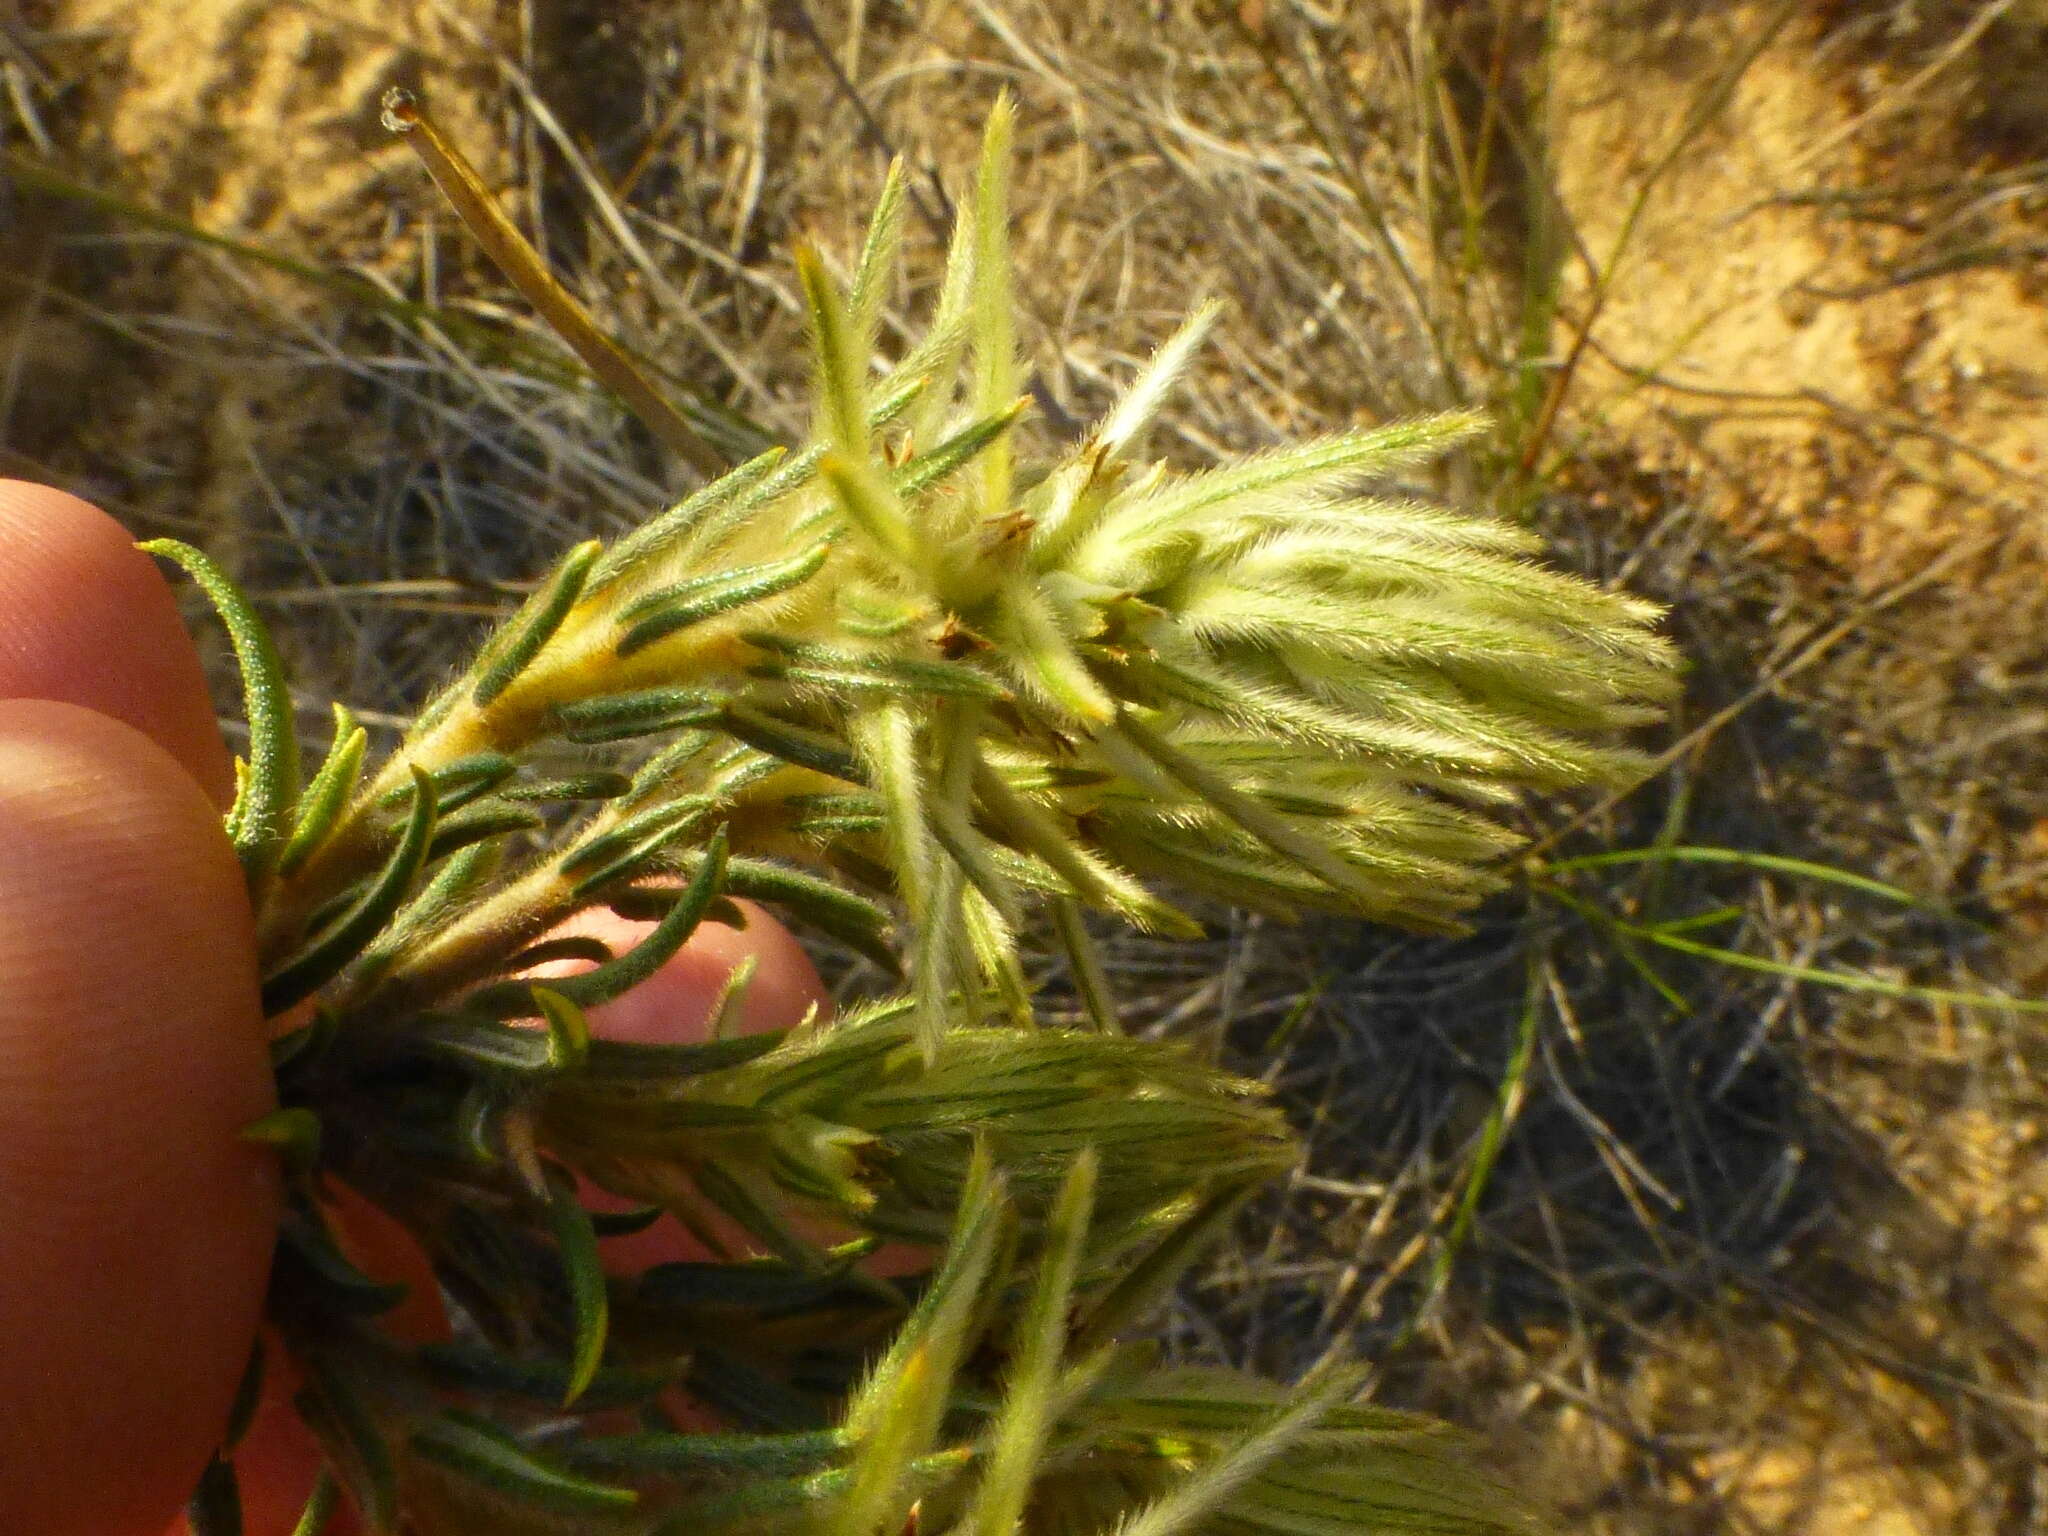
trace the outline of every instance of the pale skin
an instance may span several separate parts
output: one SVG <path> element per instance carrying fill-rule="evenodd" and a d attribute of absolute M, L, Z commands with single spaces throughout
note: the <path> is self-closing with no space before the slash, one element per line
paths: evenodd
<path fill-rule="evenodd" d="M 184 1529 L 177 1513 L 213 1446 L 256 1329 L 279 1197 L 275 1165 L 236 1133 L 272 1105 L 248 909 L 238 868 L 220 825 L 232 775 L 199 663 L 168 583 L 117 522 L 82 501 L 45 487 L 0 480 L 0 1406 L 0 1529 L 56 1536 L 156 1536 Z M 756 911 L 744 931 L 708 927 L 664 972 L 595 1020 L 602 1031 L 631 1038 L 689 1038 L 729 969 L 750 954 L 758 964 L 744 1023 L 755 1030 L 788 1026 L 824 997 L 814 972 L 786 931 Z M 283 1536 L 311 1477 L 312 1452 L 278 1403 L 267 1409 L 242 1459 L 248 1536 Z"/>

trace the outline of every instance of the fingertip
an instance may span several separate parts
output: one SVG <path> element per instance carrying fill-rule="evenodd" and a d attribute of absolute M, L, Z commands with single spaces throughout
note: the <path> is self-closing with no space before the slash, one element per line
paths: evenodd
<path fill-rule="evenodd" d="M 221 806 L 234 788 L 230 759 L 218 729 L 202 664 L 181 619 L 174 594 L 155 564 L 117 521 L 85 501 L 47 486 L 0 478 L 0 652 L 0 698 L 36 698 L 72 703 L 121 720 L 162 747 Z"/>
<path fill-rule="evenodd" d="M 0 1053 L 0 1402 L 5 1404 L 7 1452 L 0 1456 L 0 1530 L 102 1536 L 161 1531 L 210 1454 L 254 1334 L 273 1238 L 277 1196 L 275 1165 L 236 1134 L 273 1102 L 255 981 L 253 936 L 240 872 L 212 806 L 180 765 L 130 726 L 70 703 L 0 700 Z"/>

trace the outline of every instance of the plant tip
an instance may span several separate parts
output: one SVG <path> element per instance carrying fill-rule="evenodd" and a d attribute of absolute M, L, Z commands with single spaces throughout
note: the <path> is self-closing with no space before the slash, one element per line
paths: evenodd
<path fill-rule="evenodd" d="M 395 86 L 388 89 L 381 98 L 380 122 L 386 131 L 393 134 L 405 134 L 411 132 L 419 122 L 418 100 L 414 93 L 403 87 Z"/>

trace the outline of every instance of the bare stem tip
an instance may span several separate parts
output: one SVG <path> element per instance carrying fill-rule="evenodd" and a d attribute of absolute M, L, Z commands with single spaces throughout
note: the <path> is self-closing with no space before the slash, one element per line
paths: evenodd
<path fill-rule="evenodd" d="M 417 98 L 410 90 L 394 86 L 385 92 L 381 101 L 381 122 L 386 131 L 395 134 L 408 134 L 418 125 L 420 118 Z"/>

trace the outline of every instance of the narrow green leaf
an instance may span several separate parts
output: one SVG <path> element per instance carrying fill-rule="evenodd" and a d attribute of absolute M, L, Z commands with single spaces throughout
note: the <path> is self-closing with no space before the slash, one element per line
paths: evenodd
<path fill-rule="evenodd" d="M 923 573 L 930 568 L 929 552 L 920 542 L 900 497 L 871 461 L 835 451 L 822 458 L 819 469 L 847 521 L 876 549 L 905 571 Z"/>
<path fill-rule="evenodd" d="M 440 1056 L 489 1073 L 508 1073 L 519 1076 L 551 1072 L 557 1067 L 556 1046 L 548 1033 L 530 1028 L 510 1027 L 494 1020 L 499 1006 L 509 1007 L 506 1017 L 528 1016 L 539 1009 L 532 997 L 536 989 L 524 982 L 505 985 L 501 999 L 498 988 L 483 989 L 462 1002 L 467 1014 L 430 1014 L 417 1019 L 405 1044 L 431 1055 Z"/>
<path fill-rule="evenodd" d="M 1641 863 L 1719 863 L 1800 877 L 1852 889 L 1906 906 L 1943 910 L 1944 905 L 1883 882 L 1828 865 L 1756 851 L 1712 846 L 1661 845 L 1643 848 L 1608 850 L 1596 854 L 1550 861 L 1540 866 L 1541 873 L 1552 875 Z"/>
<path fill-rule="evenodd" d="M 918 1462 L 929 1454 L 950 1402 L 954 1375 L 985 1314 L 984 1301 L 1001 1278 L 992 1272 L 999 1242 L 1010 1220 L 1009 1200 L 984 1146 L 977 1144 L 958 1209 L 952 1239 L 932 1284 L 848 1406 L 843 1427 L 857 1445 L 846 1494 L 831 1523 L 837 1536 L 867 1536 L 899 1526 L 915 1491 L 912 1486 Z"/>
<path fill-rule="evenodd" d="M 316 1063 L 332 1041 L 339 1026 L 338 1016 L 328 1008 L 316 1007 L 312 1021 L 270 1041 L 269 1055 L 273 1072 L 280 1073 L 293 1063 L 306 1064 Z"/>
<path fill-rule="evenodd" d="M 1075 894 L 1147 931 L 1185 938 L 1201 938 L 1205 930 L 1193 919 L 1151 893 L 1132 876 L 1088 852 L 1043 808 L 1011 787 L 1004 777 L 982 760 L 973 769 L 973 787 L 982 809 L 1022 851 L 1032 854 L 1066 882 Z"/>
<path fill-rule="evenodd" d="M 266 1375 L 266 1351 L 260 1335 L 252 1343 L 250 1353 L 232 1401 L 221 1441 L 221 1455 L 230 1455 L 245 1437 L 260 1404 Z"/>
<path fill-rule="evenodd" d="M 848 328 L 851 345 L 863 364 L 873 354 L 889 284 L 895 276 L 906 208 L 905 168 L 901 155 L 892 158 L 877 198 L 856 267 L 848 302 Z"/>
<path fill-rule="evenodd" d="M 313 1487 L 290 1536 L 323 1536 L 339 1504 L 340 1486 L 329 1469 L 323 1465 L 318 1474 Z"/>
<path fill-rule="evenodd" d="M 913 457 L 894 472 L 891 483 L 897 495 L 906 500 L 913 500 L 978 458 L 988 447 L 1006 434 L 1031 403 L 1028 397 L 1021 397 L 1002 410 L 971 424 L 926 452 Z"/>
<path fill-rule="evenodd" d="M 982 1023 L 971 988 L 973 961 L 966 949 L 964 893 L 968 890 L 965 871 L 949 849 L 936 862 L 938 867 L 930 882 L 925 911 L 912 936 L 910 976 L 916 1007 L 917 1036 L 920 1052 L 928 1063 L 935 1059 L 946 1032 L 962 1022 Z M 932 828 L 935 841 L 940 841 L 935 817 Z"/>
<path fill-rule="evenodd" d="M 859 710 L 849 722 L 849 737 L 866 769 L 865 777 L 877 791 L 886 810 L 885 829 L 890 866 L 913 922 L 922 926 L 936 857 L 929 825 L 920 722 L 903 700 L 888 700 Z"/>
<path fill-rule="evenodd" d="M 278 860 L 278 874 L 287 877 L 294 873 L 330 834 L 359 780 L 369 738 L 346 707 L 336 702 L 334 736 L 328 753 L 297 804 L 295 824 Z"/>
<path fill-rule="evenodd" d="M 433 783 L 423 771 L 413 765 L 414 799 L 411 814 L 384 868 L 353 907 L 307 947 L 263 980 L 262 994 L 265 1017 L 273 1017 L 312 994 L 354 960 L 402 904 L 425 861 L 435 821 L 436 809 Z"/>
<path fill-rule="evenodd" d="M 514 1398 L 552 1409 L 562 1404 L 571 1381 L 571 1369 L 556 1359 L 527 1360 L 510 1357 L 483 1343 L 437 1342 L 420 1347 L 419 1358 L 437 1382 L 467 1393 Z M 673 1374 L 613 1369 L 598 1370 L 577 1400 L 582 1412 L 643 1404 L 673 1384 Z"/>
<path fill-rule="evenodd" d="M 186 1518 L 192 1536 L 241 1536 L 243 1525 L 242 1507 L 235 1473 L 231 1463 L 216 1457 L 209 1461 L 186 1507 Z"/>
<path fill-rule="evenodd" d="M 584 583 L 584 592 L 593 596 L 612 583 L 666 554 L 691 536 L 709 514 L 747 495 L 787 457 L 787 450 L 779 445 L 734 468 L 646 522 L 613 545 L 592 567 Z"/>
<path fill-rule="evenodd" d="M 496 839 L 539 830 L 546 825 L 544 819 L 534 812 L 516 807 L 488 805 L 470 808 L 438 819 L 425 861 L 432 864 L 460 850 Z"/>
<path fill-rule="evenodd" d="M 731 859 L 724 888 L 733 895 L 783 906 L 798 919 L 870 959 L 890 975 L 900 974 L 901 961 L 889 939 L 890 924 L 887 912 L 878 905 L 819 878 L 785 866 L 754 859 Z"/>
<path fill-rule="evenodd" d="M 549 1218 L 571 1300 L 575 1329 L 570 1376 L 561 1403 L 568 1408 L 589 1388 L 602 1362 L 608 1331 L 608 1289 L 591 1217 L 577 1198 L 574 1180 L 559 1168 L 549 1172 Z M 548 1011 L 551 1028 L 556 1024 L 558 1012 L 581 1023 L 581 1012 L 544 988 L 535 988 L 536 997 Z"/>
<path fill-rule="evenodd" d="M 972 404 L 977 416 L 988 417 L 1003 412 L 1020 393 L 1014 331 L 1015 305 L 1008 225 L 1008 191 L 1016 110 L 1014 97 L 1006 90 L 999 95 L 986 125 L 973 204 L 973 264 L 969 302 L 970 362 L 973 378 Z M 1013 449 L 1008 437 L 997 437 L 980 458 L 982 516 L 999 518 L 1009 510 Z"/>
<path fill-rule="evenodd" d="M 1330 1414 L 1359 1392 L 1365 1373 L 1355 1369 L 1331 1369 L 1299 1388 L 1293 1404 L 1275 1411 L 1264 1425 L 1201 1469 L 1182 1479 L 1172 1490 L 1131 1517 L 1121 1526 L 1123 1536 L 1171 1536 L 1206 1525 L 1253 1479 L 1302 1443 Z"/>
<path fill-rule="evenodd" d="M 494 1168 L 503 1160 L 505 1098 L 488 1075 L 471 1082 L 455 1112 L 452 1133 L 467 1160 L 478 1168 Z"/>
<path fill-rule="evenodd" d="M 617 656 L 628 657 L 682 629 L 785 593 L 811 579 L 823 566 L 834 542 L 827 538 L 786 559 L 738 568 L 678 585 L 635 603 L 621 615 L 624 630 L 615 647 Z"/>
<path fill-rule="evenodd" d="M 560 860 L 558 867 L 565 876 L 580 876 L 616 863 L 623 857 L 653 851 L 684 831 L 712 810 L 716 802 L 709 795 L 692 795 L 672 799 L 618 821 L 605 830 L 572 847 Z"/>
<path fill-rule="evenodd" d="M 819 413 L 817 435 L 841 454 L 863 459 L 869 450 L 865 383 L 868 363 L 836 287 L 812 246 L 800 245 L 795 258 L 810 325 Z"/>
<path fill-rule="evenodd" d="M 1738 969 L 1743 969 L 1803 982 L 1897 998 L 1962 1007 L 2008 1010 L 2022 1014 L 2048 1014 L 2048 1000 L 2022 998 L 2009 995 L 1902 983 L 1866 973 L 1792 964 L 1683 938 L 1663 928 L 1628 923 L 1551 887 L 1548 894 L 1562 903 L 1597 920 L 1617 934 Z"/>
<path fill-rule="evenodd" d="M 1497 1087 L 1494 1102 L 1469 1159 L 1456 1208 L 1438 1244 L 1426 1282 L 1424 1297 L 1413 1314 L 1418 1326 L 1425 1326 L 1437 1299 L 1446 1291 L 1458 1256 L 1468 1238 L 1511 1123 L 1519 1111 L 1537 1042 L 1541 1013 L 1547 997 L 1538 950 L 1531 950 L 1526 968 L 1525 991 L 1513 1052 Z"/>
<path fill-rule="evenodd" d="M 409 1291 L 405 1284 L 378 1281 L 362 1272 L 339 1248 L 316 1209 L 291 1209 L 280 1226 L 278 1252 L 281 1269 L 286 1262 L 296 1266 L 300 1280 L 319 1289 L 321 1304 L 355 1316 L 378 1316 L 399 1303 Z"/>
<path fill-rule="evenodd" d="M 300 1417 L 319 1439 L 330 1463 L 372 1532 L 383 1533 L 391 1530 L 397 1518 L 397 1473 L 390 1446 L 376 1419 L 341 1366 L 331 1356 L 316 1354 L 304 1361 L 307 1383 L 293 1399 Z"/>
<path fill-rule="evenodd" d="M 482 1419 L 447 1411 L 414 1430 L 408 1444 L 417 1456 L 518 1503 L 569 1514 L 629 1509 L 639 1502 L 637 1491 L 577 1476 L 528 1451 L 518 1441 Z"/>
<path fill-rule="evenodd" d="M 863 782 L 857 761 L 836 738 L 736 704 L 727 709 L 722 722 L 729 733 L 759 751 L 819 773 L 853 783 Z"/>
<path fill-rule="evenodd" d="M 234 784 L 233 800 L 224 818 L 224 826 L 231 842 L 239 847 L 244 834 L 243 825 L 249 806 L 249 790 L 250 772 L 247 760 L 238 755 L 233 758 L 232 768 Z"/>
<path fill-rule="evenodd" d="M 633 1210 L 616 1212 L 604 1211 L 590 1213 L 593 1229 L 600 1238 L 636 1235 L 651 1228 L 666 1214 L 665 1208 L 658 1205 L 648 1205 Z"/>
<path fill-rule="evenodd" d="M 577 545 L 568 552 L 549 581 L 535 593 L 501 633 L 503 638 L 482 660 L 482 671 L 471 694 L 472 702 L 478 709 L 488 708 L 527 667 L 556 632 L 576 602 L 603 547 L 600 541 L 592 540 Z"/>
<path fill-rule="evenodd" d="M 693 1165 L 690 1175 L 704 1197 L 779 1259 L 797 1269 L 816 1274 L 825 1274 L 829 1264 L 821 1250 L 783 1218 L 779 1211 L 745 1182 L 711 1162 Z M 730 1110 L 736 1107 L 706 1105 L 693 1107 Z M 757 1110 L 751 1112 L 765 1125 L 769 1119 Z"/>
<path fill-rule="evenodd" d="M 1197 760 L 1139 722 L 1127 710 L 1120 713 L 1114 730 L 1161 769 L 1275 852 L 1371 910 L 1382 904 L 1383 897 L 1363 873 L 1346 861 L 1332 843 L 1300 829 L 1232 784 L 1224 773 Z"/>
<path fill-rule="evenodd" d="M 824 647 L 791 643 L 764 633 L 744 636 L 751 644 L 777 652 L 777 659 L 748 669 L 752 675 L 776 679 L 841 695 L 854 690 L 875 690 L 907 696 L 954 696 L 999 701 L 1012 697 L 1000 681 L 972 667 L 956 663 L 881 655 L 867 656 Z"/>
<path fill-rule="evenodd" d="M 600 964 L 613 957 L 614 949 L 603 940 L 590 935 L 564 935 L 541 941 L 519 952 L 505 968 L 514 974 L 530 972 L 541 965 L 564 960 L 584 960 Z"/>
<path fill-rule="evenodd" d="M 632 1083 L 672 1082 L 678 1079 L 732 1069 L 773 1051 L 785 1041 L 785 1032 L 766 1032 L 732 1039 L 689 1044 L 636 1042 L 596 1038 L 590 1042 L 585 1077 L 594 1083 L 610 1080 Z"/>
<path fill-rule="evenodd" d="M 594 1007 L 620 995 L 650 977 L 674 955 L 695 930 L 715 896 L 720 893 L 727 860 L 727 832 L 722 826 L 709 841 L 698 871 L 682 895 L 654 929 L 635 948 L 584 974 L 552 981 L 552 990 L 582 1008 Z"/>
<path fill-rule="evenodd" d="M 739 1037 L 746 996 L 758 966 L 758 957 L 749 953 L 726 976 L 707 1012 L 704 1030 L 706 1039 L 713 1042 L 722 1042 Z"/>
<path fill-rule="evenodd" d="M 984 1142 L 976 1141 L 954 1212 L 951 1234 L 937 1273 L 887 1351 L 848 1404 L 843 1421 L 846 1434 L 863 1444 L 897 1411 L 903 1373 L 912 1359 L 925 1356 L 929 1373 L 929 1352 L 935 1335 L 951 1334 L 954 1347 L 963 1342 L 958 1335 L 971 1313 L 973 1301 L 985 1280 L 1007 1206 L 1005 1185 Z"/>
<path fill-rule="evenodd" d="M 663 1308 L 737 1308 L 782 1312 L 814 1306 L 846 1290 L 847 1265 L 816 1272 L 778 1260 L 765 1259 L 726 1264 L 698 1261 L 677 1261 L 655 1265 L 638 1276 L 634 1294 L 639 1305 Z"/>
<path fill-rule="evenodd" d="M 1485 417 L 1468 411 L 1401 420 L 1376 427 L 1343 432 L 1254 454 L 1212 469 L 1171 479 L 1151 495 L 1119 498 L 1119 508 L 1099 522 L 1082 541 L 1083 551 L 1101 553 L 1140 548 L 1190 519 L 1241 498 L 1297 492 L 1307 501 L 1369 473 L 1383 474 L 1436 457 L 1459 441 L 1485 429 Z M 1083 569 L 1095 566 L 1093 557 L 1081 560 Z"/>
<path fill-rule="evenodd" d="M 1036 583 L 1020 573 L 1006 579 L 1000 588 L 1004 615 L 1015 634 L 1017 657 L 1012 663 L 1020 678 L 1060 709 L 1089 726 L 1103 725 L 1115 717 L 1116 701 L 1092 672 L 1064 629 L 1052 605 Z"/>
<path fill-rule="evenodd" d="M 602 744 L 718 721 L 729 699 L 707 690 L 686 688 L 664 688 L 604 696 L 557 705 L 553 713 L 563 736 L 578 744 Z"/>
<path fill-rule="evenodd" d="M 826 1427 L 818 1400 L 757 1369 L 741 1356 L 707 1344 L 697 1350 L 687 1385 L 689 1392 L 730 1422 L 787 1432 L 806 1432 Z"/>
<path fill-rule="evenodd" d="M 443 859 L 418 893 L 409 899 L 385 928 L 365 956 L 365 970 L 380 975 L 379 967 L 395 960 L 411 944 L 434 933 L 502 868 L 504 847 L 488 841 L 458 848 Z"/>
<path fill-rule="evenodd" d="M 855 1471 L 833 1469 L 802 1478 L 747 1480 L 736 1487 L 692 1500 L 675 1516 L 655 1529 L 654 1536 L 688 1536 L 707 1530 L 714 1531 L 777 1515 L 808 1511 L 830 1531 L 840 1534 L 848 1530 L 843 1507 L 835 1513 L 830 1505 L 843 1499 L 855 1480 Z M 972 1448 L 956 1447 L 916 1459 L 905 1469 L 902 1503 L 906 1511 L 922 1496 L 937 1491 L 973 1462 Z"/>
<path fill-rule="evenodd" d="M 320 1117 L 313 1111 L 303 1107 L 284 1107 L 270 1112 L 244 1126 L 238 1134 L 242 1141 L 277 1148 L 288 1166 L 301 1171 L 317 1165 L 321 1139 Z"/>
<path fill-rule="evenodd" d="M 1241 1184 L 1210 1195 L 1197 1209 L 1182 1219 L 1136 1263 L 1129 1266 L 1106 1291 L 1093 1299 L 1075 1335 L 1071 1353 L 1082 1359 L 1110 1346 L 1122 1331 L 1138 1324 L 1168 1296 L 1191 1265 L 1219 1242 L 1250 1195 Z"/>
<path fill-rule="evenodd" d="M 141 543 L 141 550 L 177 563 L 200 586 L 226 626 L 243 682 L 245 712 L 250 734 L 249 773 L 232 813 L 237 854 L 252 882 L 270 875 L 288 832 L 299 789 L 299 763 L 292 703 L 282 664 L 268 630 L 249 601 L 218 564 L 195 547 L 169 538 Z"/>
<path fill-rule="evenodd" d="M 1101 959 L 1092 937 L 1087 931 L 1080 905 L 1067 897 L 1054 897 L 1048 903 L 1058 941 L 1084 1014 L 1095 1028 L 1108 1032 L 1119 1028 L 1119 1015 Z"/>
<path fill-rule="evenodd" d="M 589 1025 L 582 1009 L 559 992 L 548 987 L 537 985 L 531 988 L 534 1001 L 546 1023 L 552 1063 L 559 1069 L 573 1069 L 582 1066 L 587 1057 L 591 1040 Z"/>
<path fill-rule="evenodd" d="M 1665 934 L 1687 934 L 1741 920 L 1746 914 L 1746 908 L 1739 905 L 1728 905 L 1684 917 L 1664 920 L 1649 925 L 1654 931 Z"/>
<path fill-rule="evenodd" d="M 599 770 L 567 778 L 506 787 L 500 791 L 500 799 L 523 803 L 577 802 L 615 799 L 627 793 L 633 784 L 630 776 L 611 770 Z"/>
<path fill-rule="evenodd" d="M 1028 1305 L 1017 1325 L 1011 1352 L 1012 1363 L 1000 1409 L 988 1434 L 988 1463 L 970 1519 L 974 1536 L 1016 1536 L 1033 1481 L 1039 1471 L 1057 1411 L 1055 1389 L 1067 1340 L 1067 1318 L 1092 1217 L 1098 1160 L 1092 1148 L 1075 1159 L 1047 1218 L 1038 1269 Z"/>
<path fill-rule="evenodd" d="M 1223 308 L 1214 298 L 1201 303 L 1167 342 L 1163 343 L 1118 400 L 1112 411 L 1095 433 L 1095 439 L 1113 454 L 1123 454 L 1151 420 L 1220 316 Z"/>
<path fill-rule="evenodd" d="M 698 1477 L 708 1474 L 771 1476 L 803 1475 L 826 1467 L 847 1449 L 846 1437 L 837 1430 L 770 1435 L 642 1433 L 591 1437 L 566 1444 L 563 1456 L 578 1466 L 630 1475 L 647 1474 Z"/>
<path fill-rule="evenodd" d="M 512 776 L 518 766 L 510 756 L 494 750 L 486 750 L 455 759 L 432 770 L 429 777 L 433 785 L 437 813 L 445 815 L 489 793 Z M 384 793 L 377 802 L 381 807 L 392 808 L 409 802 L 411 785 L 402 785 Z"/>

